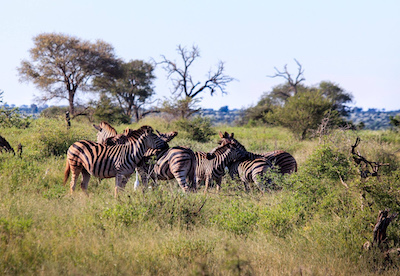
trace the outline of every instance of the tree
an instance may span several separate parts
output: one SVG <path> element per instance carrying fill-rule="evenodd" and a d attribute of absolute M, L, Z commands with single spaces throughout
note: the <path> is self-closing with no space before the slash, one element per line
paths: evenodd
<path fill-rule="evenodd" d="M 188 50 L 180 45 L 178 45 L 177 51 L 184 64 L 180 66 L 174 61 L 172 61 L 163 56 L 160 64 L 162 64 L 164 69 L 167 73 L 168 78 L 172 81 L 173 86 L 172 93 L 173 94 L 181 99 L 185 99 L 185 101 L 189 101 L 189 99 L 193 99 L 199 95 L 208 92 L 212 95 L 218 91 L 226 95 L 226 85 L 230 82 L 234 80 L 232 77 L 224 74 L 225 69 L 224 62 L 220 61 L 217 66 L 217 70 L 213 72 L 210 70 L 205 81 L 195 81 L 190 71 L 194 62 L 200 57 L 200 52 L 198 46 L 193 46 L 191 50 Z M 188 117 L 190 114 L 183 114 L 184 118 Z"/>
<path fill-rule="evenodd" d="M 131 116 L 126 115 L 123 109 L 115 104 L 106 94 L 102 93 L 101 93 L 99 101 L 95 102 L 94 105 L 94 111 L 93 115 L 96 120 L 99 121 L 106 121 L 110 123 L 121 123 L 125 124 L 130 123 Z"/>
<path fill-rule="evenodd" d="M 131 118 L 133 115 L 137 122 L 143 117 L 149 113 L 155 111 L 151 110 L 144 111 L 143 108 L 149 101 L 154 93 L 152 81 L 156 78 L 153 73 L 154 69 L 152 65 L 141 60 L 134 60 L 126 63 L 121 62 L 120 66 L 121 70 L 121 74 L 116 77 L 102 76 L 95 79 L 94 85 L 104 93 L 110 93 L 114 99 L 115 98 L 124 114 Z"/>
<path fill-rule="evenodd" d="M 195 99 L 188 97 L 186 98 L 175 98 L 175 100 L 167 100 L 163 101 L 161 109 L 161 111 L 166 113 L 172 115 L 173 118 L 179 117 L 181 119 L 185 119 L 198 112 L 200 109 L 197 105 L 199 101 L 199 99 Z"/>
<path fill-rule="evenodd" d="M 327 81 L 323 81 L 319 83 L 318 87 L 315 88 L 320 91 L 321 91 L 322 95 L 328 99 L 331 100 L 333 106 L 331 107 L 335 110 L 338 111 L 341 116 L 345 116 L 349 115 L 350 111 L 350 109 L 346 104 L 352 102 L 353 96 L 338 85 L 334 83 Z"/>
<path fill-rule="evenodd" d="M 114 75 L 119 73 L 118 60 L 115 55 L 113 47 L 104 41 L 98 40 L 94 43 L 71 36 L 62 34 L 52 33 L 42 33 L 33 38 L 34 46 L 30 51 L 31 61 L 23 60 L 18 70 L 21 81 L 30 81 L 34 83 L 38 89 L 44 92 L 40 100 L 46 102 L 52 99 L 66 99 L 69 103 L 69 111 L 72 116 L 76 116 L 75 105 L 76 96 L 78 91 L 88 91 L 92 89 L 91 83 L 94 77 L 104 75 Z"/>
<path fill-rule="evenodd" d="M 319 126 L 323 119 L 332 109 L 332 102 L 324 97 L 321 92 L 307 91 L 306 92 L 297 93 L 297 94 L 289 98 L 283 107 L 277 106 L 270 112 L 265 115 L 265 120 L 270 123 L 281 125 L 290 129 L 296 137 L 302 140 L 306 138 L 309 131 L 315 129 Z M 331 112 L 329 116 L 334 117 L 339 114 L 336 112 Z"/>
<path fill-rule="evenodd" d="M 275 66 L 274 68 L 276 72 L 275 75 L 269 76 L 270 78 L 280 77 L 284 78 L 286 81 L 286 85 L 285 89 L 280 92 L 281 93 L 281 97 L 286 100 L 287 99 L 294 94 L 295 96 L 298 92 L 298 87 L 301 83 L 301 82 L 305 81 L 304 75 L 304 70 L 302 69 L 302 65 L 295 59 L 294 59 L 298 66 L 298 72 L 296 78 L 293 78 L 291 74 L 289 72 L 287 68 L 287 63 L 284 67 L 284 70 L 278 70 Z"/>

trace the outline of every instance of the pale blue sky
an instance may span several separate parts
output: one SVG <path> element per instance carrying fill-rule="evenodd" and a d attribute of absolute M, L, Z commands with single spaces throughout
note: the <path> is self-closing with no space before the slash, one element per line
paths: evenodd
<path fill-rule="evenodd" d="M 306 86 L 316 84 L 323 80 L 335 82 L 354 95 L 354 106 L 392 110 L 400 110 L 400 0 L 369 1 L 352 0 L 322 1 L 256 1 L 180 0 L 160 1 L 150 0 L 132 1 L 74 0 L 66 1 L 44 0 L 15 0 L 0 2 L 0 90 L 4 90 L 4 99 L 7 103 L 19 105 L 33 103 L 33 96 L 41 93 L 32 84 L 20 83 L 16 68 L 20 65 L 22 59 L 29 58 L 28 50 L 33 46 L 32 37 L 44 32 L 62 33 L 93 41 L 101 39 L 113 45 L 117 55 L 124 60 L 141 59 L 148 61 L 152 58 L 159 62 L 161 54 L 172 60 L 179 60 L 176 50 L 178 44 L 189 47 L 198 45 L 202 57 L 193 65 L 193 76 L 201 80 L 220 60 L 226 63 L 226 74 L 238 79 L 227 86 L 227 95 L 204 96 L 200 106 L 217 109 L 227 104 L 230 108 L 241 108 L 256 104 L 263 93 L 271 90 L 273 86 L 282 83 L 283 79 L 273 79 L 266 76 L 274 74 L 274 67 L 281 69 L 286 63 L 293 74 L 298 73 L 294 57 L 303 65 Z M 170 84 L 166 79 L 166 73 L 160 68 L 156 68 L 155 97 L 162 98 L 170 95 Z"/>

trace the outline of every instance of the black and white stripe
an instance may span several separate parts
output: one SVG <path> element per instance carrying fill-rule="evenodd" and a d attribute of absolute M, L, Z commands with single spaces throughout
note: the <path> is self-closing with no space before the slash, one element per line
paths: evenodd
<path fill-rule="evenodd" d="M 168 147 L 168 144 L 153 133 L 153 129 L 149 126 L 144 126 L 137 130 L 125 130 L 125 143 L 109 146 L 85 140 L 78 141 L 69 147 L 67 154 L 67 158 L 64 181 L 65 185 L 71 171 L 72 174 L 70 188 L 72 193 L 74 191 L 79 174 L 82 173 L 83 177 L 81 188 L 86 192 L 89 180 L 91 175 L 101 178 L 109 178 L 116 177 L 115 188 L 115 195 L 117 195 L 119 189 L 123 189 L 128 179 L 142 159 L 148 149 L 164 149 Z"/>
<path fill-rule="evenodd" d="M 285 151 L 281 150 L 277 150 L 275 151 L 259 154 L 248 152 L 248 159 L 264 158 L 274 165 L 281 174 L 290 174 L 297 171 L 297 163 L 294 157 L 289 153 Z M 234 133 L 230 134 L 226 132 L 223 134 L 221 131 L 219 134 L 221 139 L 220 144 L 223 144 L 229 141 L 233 141 L 237 143 L 238 147 L 245 151 L 247 149 L 234 138 Z"/>
<path fill-rule="evenodd" d="M 246 159 L 232 163 L 228 167 L 231 178 L 234 179 L 237 177 L 239 177 L 243 184 L 247 192 L 249 189 L 249 183 L 255 183 L 262 192 L 263 190 L 263 182 L 265 182 L 264 175 L 272 165 L 269 161 L 264 158 L 257 158 L 253 159 Z M 266 180 L 268 182 L 270 180 Z"/>
<path fill-rule="evenodd" d="M 209 186 L 214 179 L 217 185 L 217 190 L 220 190 L 222 178 L 225 174 L 225 167 L 236 161 L 246 157 L 246 152 L 237 147 L 237 144 L 232 141 L 224 144 L 214 149 L 209 153 L 200 152 L 196 152 L 197 166 L 196 171 L 197 187 L 200 181 L 205 181 L 205 188 L 204 193 L 206 193 Z"/>

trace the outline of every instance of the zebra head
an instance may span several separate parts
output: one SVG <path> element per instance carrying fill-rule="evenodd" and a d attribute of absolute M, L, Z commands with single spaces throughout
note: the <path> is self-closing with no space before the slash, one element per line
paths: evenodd
<path fill-rule="evenodd" d="M 228 132 L 222 133 L 220 130 L 219 135 L 221 139 L 218 143 L 221 145 L 224 145 L 230 142 L 236 142 L 234 143 L 238 146 L 237 147 L 244 151 L 246 151 L 246 148 L 238 141 L 234 138 L 234 133 L 229 134 Z"/>
<path fill-rule="evenodd" d="M 102 121 L 98 126 L 94 124 L 93 125 L 94 128 L 98 131 L 97 134 L 97 143 L 103 143 L 105 142 L 107 138 L 112 137 L 117 135 L 117 131 L 108 123 L 104 121 Z"/>
<path fill-rule="evenodd" d="M 157 130 L 156 129 L 157 134 L 160 138 L 161 139 L 165 141 L 165 142 L 169 142 L 178 135 L 178 132 L 176 131 L 174 131 L 166 133 L 161 133 Z"/>
<path fill-rule="evenodd" d="M 166 149 L 169 147 L 167 142 L 162 139 L 156 134 L 153 132 L 153 128 L 151 126 L 147 126 L 145 125 L 138 129 L 138 131 L 141 131 L 143 136 L 143 140 L 147 148 L 161 150 Z M 124 133 L 128 132 L 127 133 L 127 137 L 129 137 L 136 131 L 128 130 L 126 129 Z"/>
<path fill-rule="evenodd" d="M 225 160 L 226 165 L 237 160 L 240 160 L 247 157 L 247 152 L 242 149 L 235 141 L 226 141 L 224 144 L 217 147 L 212 150 L 209 154 L 212 155 L 219 156 L 219 159 L 224 160 Z"/>

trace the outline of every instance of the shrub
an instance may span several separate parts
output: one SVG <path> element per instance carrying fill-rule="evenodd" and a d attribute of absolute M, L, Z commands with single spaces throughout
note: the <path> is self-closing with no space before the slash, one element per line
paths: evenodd
<path fill-rule="evenodd" d="M 200 142 L 205 142 L 209 141 L 210 137 L 215 133 L 211 126 L 211 122 L 210 119 L 201 117 L 196 117 L 190 120 L 186 119 L 181 119 L 176 121 L 175 123 L 178 129 L 183 131 L 186 133 L 186 137 L 190 138 L 193 140 Z"/>
<path fill-rule="evenodd" d="M 250 204 L 237 200 L 230 203 L 232 204 L 223 209 L 217 214 L 211 218 L 211 222 L 216 224 L 220 228 L 223 230 L 226 230 L 233 233 L 237 235 L 247 235 L 254 230 L 254 228 L 259 218 L 259 216 L 256 207 L 250 203 Z"/>

